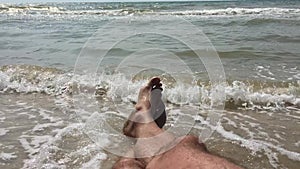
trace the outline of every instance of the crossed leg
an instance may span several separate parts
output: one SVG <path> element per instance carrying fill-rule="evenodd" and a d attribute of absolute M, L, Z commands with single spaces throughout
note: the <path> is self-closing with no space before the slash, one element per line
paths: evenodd
<path fill-rule="evenodd" d="M 147 166 L 138 160 L 134 158 L 123 157 L 117 161 L 113 167 L 113 169 L 143 169 Z M 127 155 L 130 156 L 134 156 L 134 151 L 132 150 L 130 150 Z"/>
<path fill-rule="evenodd" d="M 136 114 L 141 112 L 144 119 L 143 120 L 146 124 L 147 120 L 148 122 L 153 121 L 152 117 L 146 115 L 150 111 L 151 105 L 150 100 L 154 98 L 150 98 L 151 93 L 151 89 L 160 90 L 162 85 L 159 78 L 152 78 L 148 84 L 140 89 L 138 97 L 138 101 L 136 105 L 135 106 L 136 112 L 132 113 L 129 117 L 129 120 L 124 124 L 123 133 L 127 136 L 133 137 L 137 137 L 137 132 L 134 128 L 136 127 L 136 122 L 135 124 L 134 119 L 136 119 Z M 148 161 L 147 159 L 145 163 L 145 160 L 141 160 L 136 158 L 128 158 L 131 157 L 135 157 L 136 155 L 136 150 L 131 149 L 127 154 L 127 157 L 123 157 L 118 161 L 117 161 L 113 167 L 113 169 L 142 169 L 146 167 Z M 166 120 L 166 116 L 165 111 L 156 119 L 159 119 L 155 121 L 157 126 L 154 126 L 157 128 L 158 125 L 160 129 L 164 125 Z M 139 146 L 139 143 L 135 144 Z"/>
<path fill-rule="evenodd" d="M 171 133 L 165 132 L 159 127 L 159 124 L 153 121 L 153 117 L 150 110 L 151 106 L 151 95 L 150 93 L 153 86 L 160 86 L 160 78 L 153 78 L 145 87 L 141 88 L 136 106 L 136 112 L 132 113 L 127 121 L 124 125 L 123 131 L 125 135 L 135 138 L 138 138 L 133 149 L 129 151 L 126 157 L 122 157 L 113 167 L 113 169 L 140 169 L 149 168 L 162 169 L 185 168 L 208 168 L 210 169 L 221 168 L 240 169 L 240 167 L 232 163 L 221 157 L 210 154 L 203 143 L 199 143 L 198 137 L 192 136 L 185 136 L 181 141 L 175 138 Z M 173 149 L 167 149 L 173 146 L 172 145 L 176 145 Z M 127 158 L 132 157 L 134 158 Z"/>

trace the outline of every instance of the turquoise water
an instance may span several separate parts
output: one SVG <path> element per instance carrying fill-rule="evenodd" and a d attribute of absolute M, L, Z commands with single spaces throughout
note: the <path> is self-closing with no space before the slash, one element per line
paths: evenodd
<path fill-rule="evenodd" d="M 163 95 L 167 107 L 168 117 L 167 127 L 173 126 L 178 116 L 182 114 L 181 109 L 197 109 L 196 115 L 189 115 L 196 123 L 191 132 L 198 135 L 203 128 L 200 124 L 208 124 L 206 111 L 213 99 L 214 90 L 225 89 L 225 109 L 220 123 L 215 132 L 207 142 L 210 151 L 226 158 L 246 168 L 297 168 L 300 164 L 300 127 L 300 48 L 300 1 L 289 1 L 237 1 L 215 2 L 150 2 L 128 3 L 64 3 L 0 4 L 0 160 L 0 168 L 111 168 L 117 157 L 101 148 L 87 136 L 83 129 L 94 112 L 98 112 L 115 130 L 120 130 L 126 117 L 133 107 L 132 103 L 136 101 L 137 91 L 149 76 L 160 75 L 164 80 L 165 89 Z M 198 58 L 192 50 L 182 43 L 167 36 L 156 34 L 144 34 L 128 38 L 111 48 L 99 68 L 107 69 L 109 73 L 96 76 L 86 70 L 99 61 L 99 53 L 106 49 L 105 42 L 113 42 L 122 34 L 128 30 L 151 29 L 187 34 L 190 30 L 183 24 L 162 19 L 170 17 L 189 23 L 203 32 L 199 38 L 207 37 L 220 58 L 225 71 L 226 81 L 218 86 L 211 86 L 205 66 Z M 196 84 L 189 83 L 188 75 L 180 71 L 182 67 L 170 57 L 177 55 L 191 70 Z M 109 132 L 103 131 L 101 146 L 119 148 L 120 140 L 109 139 Z M 143 65 L 144 61 L 174 69 L 174 74 L 153 70 L 147 70 Z M 124 72 L 115 72 L 116 67 L 128 56 L 132 56 L 134 62 L 140 65 L 130 65 L 123 67 Z M 81 64 L 87 63 L 85 69 L 80 69 L 80 63 L 75 66 L 78 56 L 83 56 L 85 51 L 88 57 L 81 60 Z M 123 74 L 132 67 L 141 71 L 129 78 Z M 83 102 L 76 94 L 81 91 L 87 95 Z M 155 48 L 155 50 L 140 53 L 142 49 Z M 184 80 L 182 84 L 176 81 L 175 75 Z M 109 30 L 116 30 L 116 34 L 104 34 Z M 130 26 L 122 21 L 130 21 L 135 23 Z M 98 43 L 87 43 L 93 40 L 100 39 Z"/>
<path fill-rule="evenodd" d="M 227 78 L 252 79 L 282 81 L 292 81 L 299 80 L 299 51 L 297 47 L 299 43 L 299 1 L 236 1 L 232 2 L 172 2 L 156 3 L 152 2 L 146 3 L 59 3 L 6 5 L 2 4 L 0 20 L 1 28 L 0 32 L 1 40 L 1 65 L 14 64 L 30 64 L 60 68 L 69 71 L 74 65 L 76 58 L 87 39 L 96 31 L 104 25 L 115 19 L 162 15 L 173 15 L 184 18 L 202 30 L 219 53 L 226 70 Z M 172 41 L 170 45 L 176 46 L 176 42 Z M 191 56 L 188 50 L 184 55 Z M 182 29 L 179 24 L 175 29 Z M 145 38 L 143 44 L 150 40 Z M 125 45 L 122 50 L 127 50 Z"/>

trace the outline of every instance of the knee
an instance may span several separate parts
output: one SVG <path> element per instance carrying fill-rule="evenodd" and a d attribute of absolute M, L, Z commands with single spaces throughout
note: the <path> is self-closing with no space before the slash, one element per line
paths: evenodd
<path fill-rule="evenodd" d="M 182 143 L 185 145 L 188 145 L 192 147 L 201 151 L 207 152 L 207 148 L 205 144 L 204 143 L 199 141 L 198 137 L 190 135 L 188 135 L 184 137 L 181 142 Z"/>
<path fill-rule="evenodd" d="M 127 158 L 123 158 L 116 162 L 112 169 L 143 169 L 144 167 L 142 163 L 135 159 Z"/>

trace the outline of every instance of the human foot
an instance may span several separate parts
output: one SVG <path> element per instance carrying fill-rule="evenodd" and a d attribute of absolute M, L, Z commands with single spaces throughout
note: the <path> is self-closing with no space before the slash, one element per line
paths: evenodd
<path fill-rule="evenodd" d="M 132 113 L 131 114 L 128 119 L 125 123 L 123 129 L 123 133 L 128 136 L 133 137 L 135 137 L 135 132 L 136 122 L 146 122 L 146 120 L 144 119 L 138 119 L 141 118 L 145 118 L 143 117 L 148 115 L 147 114 L 146 112 L 149 112 L 150 108 L 150 93 L 152 89 L 158 86 L 159 87 L 161 87 L 160 79 L 156 77 L 154 78 L 152 78 L 147 85 L 141 88 L 139 92 L 137 104 L 135 106 L 136 111 Z M 151 122 L 153 120 L 152 118 Z"/>
<path fill-rule="evenodd" d="M 161 88 L 162 84 L 160 83 L 160 79 L 157 77 L 155 77 L 151 79 L 147 85 L 141 88 L 139 92 L 138 99 L 137 103 L 135 107 L 137 111 L 147 111 L 149 110 L 151 105 L 150 104 L 150 93 L 152 89 L 154 89 L 158 88 L 162 90 Z"/>

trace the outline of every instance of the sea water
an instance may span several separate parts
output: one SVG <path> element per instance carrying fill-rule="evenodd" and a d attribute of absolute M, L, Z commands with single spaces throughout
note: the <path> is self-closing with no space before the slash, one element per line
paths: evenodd
<path fill-rule="evenodd" d="M 163 77 L 164 90 L 163 95 L 168 115 L 166 129 L 170 127 L 184 128 L 187 124 L 183 121 L 177 123 L 178 117 L 183 114 L 194 121 L 190 134 L 200 135 L 203 126 L 210 127 L 215 131 L 206 141 L 209 151 L 226 158 L 246 168 L 298 168 L 300 163 L 300 50 L 300 2 L 291 1 L 239 1 L 191 2 L 71 3 L 0 4 L 0 153 L 0 168 L 110 168 L 119 157 L 107 150 L 111 148 L 122 150 L 122 140 L 112 139 L 108 130 L 101 130 L 99 139 L 91 138 L 86 129 L 92 119 L 96 124 L 103 120 L 113 128 L 121 133 L 122 126 L 134 106 L 139 88 L 146 83 L 146 79 L 156 75 Z M 118 46 L 112 47 L 102 66 L 110 73 L 98 74 L 96 80 L 94 74 L 76 69 L 76 61 L 82 54 L 83 49 L 89 52 L 93 50 L 85 46 L 86 42 L 94 37 L 95 33 L 111 23 L 120 20 L 141 20 L 160 17 L 169 17 L 182 19 L 198 28 L 209 40 L 218 54 L 226 74 L 226 82 L 217 86 L 212 86 L 204 65 L 195 61 L 198 59 L 193 50 L 187 48 L 176 41 L 160 36 L 138 36 L 131 39 L 136 45 L 132 45 L 128 39 Z M 190 72 L 196 81 L 193 85 L 185 80 L 179 83 L 171 74 L 148 70 L 130 77 L 115 71 L 122 59 L 149 44 L 155 44 L 163 49 L 169 49 L 196 70 Z M 212 101 L 214 91 L 223 88 L 226 95 L 224 110 L 218 124 L 211 126 L 207 121 L 208 111 Z M 184 25 L 159 24 L 155 26 L 161 30 L 180 31 L 185 29 Z M 119 33 L 127 29 L 135 29 L 135 27 L 113 24 L 112 29 L 117 29 Z M 150 19 L 142 26 L 151 27 L 156 24 Z M 114 42 L 115 35 L 107 34 L 105 38 Z M 82 101 L 78 91 L 84 91 L 86 98 Z M 172 60 L 165 60 L 164 64 L 179 68 L 179 65 L 168 65 Z M 190 113 L 181 113 L 183 109 L 194 110 Z M 183 72 L 180 78 L 186 79 Z M 101 43 L 97 44 L 101 49 Z M 142 66 L 138 70 L 144 70 Z M 97 118 L 93 118 L 96 112 Z"/>

